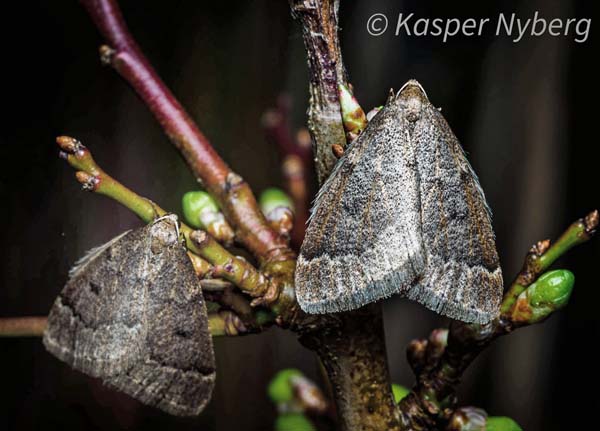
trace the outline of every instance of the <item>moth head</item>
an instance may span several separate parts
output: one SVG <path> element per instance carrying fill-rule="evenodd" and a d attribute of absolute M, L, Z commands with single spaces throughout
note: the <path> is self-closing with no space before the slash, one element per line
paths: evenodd
<path fill-rule="evenodd" d="M 173 214 L 169 214 L 155 220 L 150 227 L 151 243 L 151 249 L 153 253 L 157 253 L 169 246 L 170 246 L 178 242 L 179 238 L 179 224 L 177 216 Z"/>
<path fill-rule="evenodd" d="M 396 97 L 396 101 L 402 109 L 409 121 L 414 122 L 420 118 L 422 109 L 429 104 L 429 101 L 425 91 L 418 81 L 414 80 L 410 80 L 402 86 Z"/>

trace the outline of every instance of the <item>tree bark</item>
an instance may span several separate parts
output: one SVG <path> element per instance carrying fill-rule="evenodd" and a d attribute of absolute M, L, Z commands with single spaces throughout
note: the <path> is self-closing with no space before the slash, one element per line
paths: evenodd
<path fill-rule="evenodd" d="M 331 385 L 339 420 L 339 430 L 365 431 L 400 430 L 398 412 L 391 392 L 384 336 L 381 306 L 377 304 L 352 312 L 336 315 L 339 319 L 336 325 L 303 334 L 300 338 L 301 343 L 318 354 L 327 372 Z"/>

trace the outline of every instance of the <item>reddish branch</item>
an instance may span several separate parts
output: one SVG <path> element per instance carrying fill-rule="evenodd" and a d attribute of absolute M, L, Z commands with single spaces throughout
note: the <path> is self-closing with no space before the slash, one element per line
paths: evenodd
<path fill-rule="evenodd" d="M 84 6 L 105 39 L 109 46 L 101 48 L 102 60 L 112 65 L 119 74 L 132 86 L 154 115 L 170 139 L 180 151 L 193 172 L 202 182 L 206 188 L 218 201 L 229 222 L 234 226 L 237 239 L 262 262 L 294 258 L 293 254 L 287 246 L 285 239 L 271 229 L 259 209 L 251 190 L 239 175 L 235 174 L 219 156 L 181 105 L 159 77 L 143 54 L 127 28 L 117 4 L 114 0 L 81 0 Z"/>

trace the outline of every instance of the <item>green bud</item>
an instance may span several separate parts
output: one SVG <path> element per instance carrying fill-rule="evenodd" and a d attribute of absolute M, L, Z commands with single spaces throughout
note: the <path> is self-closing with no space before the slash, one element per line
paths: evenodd
<path fill-rule="evenodd" d="M 486 425 L 486 431 L 522 431 L 522 429 L 515 421 L 510 418 L 506 417 L 488 417 Z"/>
<path fill-rule="evenodd" d="M 204 214 L 211 213 L 215 214 L 219 213 L 219 207 L 215 200 L 206 191 L 191 191 L 184 194 L 182 201 L 183 212 L 185 220 L 194 228 L 202 228 L 206 229 L 206 227 L 202 220 Z"/>
<path fill-rule="evenodd" d="M 518 297 L 511 316 L 514 322 L 533 324 L 539 322 L 547 317 L 553 312 L 562 308 L 567 304 L 573 289 L 574 283 L 574 277 L 573 273 L 567 270 L 555 270 L 544 273 L 522 293 Z"/>
<path fill-rule="evenodd" d="M 274 403 L 284 403 L 292 401 L 293 397 L 293 388 L 289 378 L 296 376 L 302 376 L 302 373 L 296 369 L 283 369 L 276 374 L 269 383 L 267 390 L 269 396 Z"/>
<path fill-rule="evenodd" d="M 278 416 L 275 421 L 275 431 L 316 431 L 315 427 L 307 417 L 300 413 L 286 413 Z"/>
<path fill-rule="evenodd" d="M 383 106 L 379 106 L 374 108 L 366 114 L 367 121 L 371 121 L 373 117 L 383 109 Z"/>
<path fill-rule="evenodd" d="M 284 207 L 288 208 L 293 211 L 293 204 L 291 198 L 284 192 L 280 189 L 276 188 L 268 188 L 262 192 L 259 198 L 259 203 L 261 210 L 263 214 L 267 215 L 277 207 Z"/>
<path fill-rule="evenodd" d="M 346 132 L 357 135 L 367 126 L 367 118 L 363 110 L 360 106 L 356 99 L 345 85 L 340 84 L 338 87 L 343 124 Z"/>
<path fill-rule="evenodd" d="M 261 310 L 263 309 L 257 309 L 259 310 L 255 310 L 255 315 L 256 323 L 260 326 L 265 325 L 272 322 L 275 318 L 275 314 L 271 311 Z"/>
<path fill-rule="evenodd" d="M 403 386 L 398 384 L 392 383 L 392 390 L 394 398 L 394 400 L 396 404 L 398 403 L 411 392 L 410 391 L 409 389 Z"/>

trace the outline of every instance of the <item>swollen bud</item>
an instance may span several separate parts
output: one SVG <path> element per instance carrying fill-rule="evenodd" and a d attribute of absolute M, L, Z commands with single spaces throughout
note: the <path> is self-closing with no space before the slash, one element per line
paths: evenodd
<path fill-rule="evenodd" d="M 259 203 L 261 210 L 269 222 L 269 223 L 279 234 L 288 236 L 293 227 L 293 212 L 294 210 L 291 198 L 281 190 L 277 188 L 268 188 L 262 192 L 259 198 Z"/>
<path fill-rule="evenodd" d="M 316 431 L 315 427 L 306 416 L 300 413 L 285 413 L 278 416 L 275 421 L 275 431 Z"/>
<path fill-rule="evenodd" d="M 284 369 L 280 371 L 273 377 L 268 386 L 267 391 L 270 398 L 275 404 L 292 402 L 294 395 L 293 386 L 291 380 L 292 377 L 302 376 L 301 370 L 293 369 Z"/>
<path fill-rule="evenodd" d="M 367 120 L 368 121 L 370 122 L 375 115 L 381 111 L 382 108 L 383 110 L 383 106 L 379 106 L 372 109 L 372 110 L 368 112 L 366 116 Z"/>
<path fill-rule="evenodd" d="M 286 207 L 293 211 L 293 204 L 291 198 L 284 192 L 280 189 L 276 188 L 269 188 L 264 190 L 261 194 L 259 198 L 259 203 L 263 214 L 267 215 L 273 210 L 278 207 Z"/>
<path fill-rule="evenodd" d="M 486 424 L 487 415 L 485 411 L 479 408 L 471 407 L 461 407 L 455 411 L 450 419 L 446 431 L 487 431 Z"/>
<path fill-rule="evenodd" d="M 523 431 L 521 427 L 513 420 L 507 417 L 488 417 L 486 425 L 486 431 Z"/>
<path fill-rule="evenodd" d="M 225 219 L 223 214 L 219 209 L 217 202 L 206 191 L 191 191 L 184 194 L 182 201 L 183 212 L 186 220 L 192 227 L 204 229 L 212 236 L 221 242 L 230 243 L 234 237 L 234 232 Z"/>
<path fill-rule="evenodd" d="M 518 297 L 513 309 L 511 317 L 512 321 L 517 323 L 530 324 L 539 322 L 545 319 L 553 312 L 562 308 L 567 304 L 573 289 L 574 283 L 574 277 L 573 273 L 567 270 L 553 270 L 542 275 L 523 292 Z"/>
<path fill-rule="evenodd" d="M 346 135 L 349 141 L 351 141 L 357 137 L 367 125 L 367 118 L 363 110 L 360 106 L 356 99 L 345 85 L 341 84 L 338 87 L 343 124 L 346 131 Z"/>
<path fill-rule="evenodd" d="M 410 393 L 409 389 L 403 386 L 398 384 L 392 383 L 392 391 L 394 398 L 394 402 L 397 404 L 405 397 Z"/>

